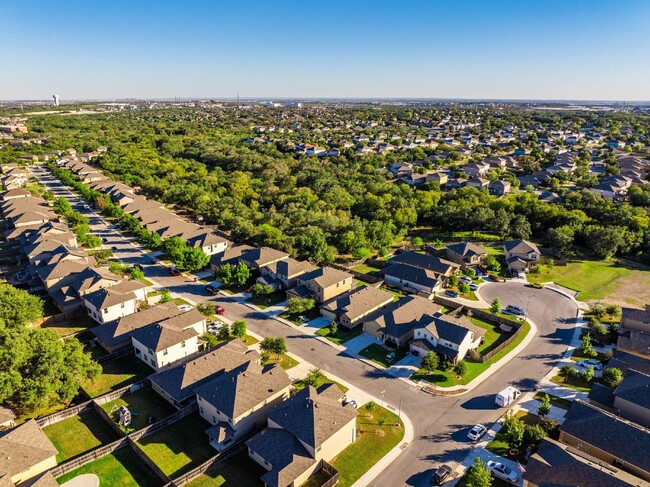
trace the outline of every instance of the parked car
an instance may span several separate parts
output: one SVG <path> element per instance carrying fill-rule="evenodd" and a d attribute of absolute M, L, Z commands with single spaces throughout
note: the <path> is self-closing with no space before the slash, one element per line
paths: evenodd
<path fill-rule="evenodd" d="M 204 289 L 211 294 L 216 295 L 218 292 L 218 288 L 212 285 L 206 285 Z"/>
<path fill-rule="evenodd" d="M 599 371 L 603 369 L 603 364 L 596 360 L 591 359 L 587 360 L 582 360 L 577 363 L 578 366 L 586 368 L 591 367 L 595 368 L 593 369 Z"/>
<path fill-rule="evenodd" d="M 169 273 L 173 276 L 180 276 L 181 274 L 181 272 L 177 269 L 174 267 L 169 267 L 168 269 Z"/>
<path fill-rule="evenodd" d="M 490 471 L 493 476 L 514 484 L 518 481 L 519 475 L 513 470 L 507 466 L 502 463 L 491 460 L 487 462 L 486 467 Z"/>
<path fill-rule="evenodd" d="M 459 296 L 458 292 L 451 290 L 447 290 L 446 289 L 445 294 L 450 297 L 456 298 Z"/>
<path fill-rule="evenodd" d="M 541 283 L 533 283 L 529 286 L 532 287 L 536 289 L 544 289 L 545 287 L 545 285 Z"/>
<path fill-rule="evenodd" d="M 506 311 L 507 311 L 513 314 L 520 315 L 526 315 L 526 311 L 523 307 L 515 305 L 508 305 L 506 309 Z"/>
<path fill-rule="evenodd" d="M 459 281 L 460 279 L 460 282 L 468 284 L 472 283 L 472 279 L 470 277 L 466 276 L 460 276 Z"/>
<path fill-rule="evenodd" d="M 469 431 L 467 435 L 469 439 L 473 441 L 477 441 L 487 432 L 487 428 L 483 425 L 481 424 L 477 424 Z"/>
<path fill-rule="evenodd" d="M 193 309 L 194 309 L 194 307 L 188 304 L 183 304 L 178 306 L 178 309 L 182 311 L 189 311 Z"/>
<path fill-rule="evenodd" d="M 225 310 L 224 308 L 220 306 L 216 306 L 215 309 L 215 313 L 219 315 L 223 315 L 225 314 Z"/>
<path fill-rule="evenodd" d="M 471 283 L 473 284 L 469 284 L 469 287 L 471 291 L 475 291 L 477 290 L 479 286 L 477 284 Z"/>
<path fill-rule="evenodd" d="M 452 470 L 450 466 L 445 464 L 439 467 L 433 474 L 431 480 L 431 485 L 443 485 L 441 484 L 451 476 Z"/>

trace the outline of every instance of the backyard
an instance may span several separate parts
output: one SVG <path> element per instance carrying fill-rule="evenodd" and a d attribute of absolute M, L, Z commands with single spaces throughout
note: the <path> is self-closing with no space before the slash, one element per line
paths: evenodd
<path fill-rule="evenodd" d="M 373 403 L 368 403 L 358 409 L 359 415 L 357 419 L 357 439 L 330 462 L 339 471 L 340 479 L 337 487 L 344 487 L 351 486 L 357 480 L 402 440 L 404 433 L 403 426 L 397 415 Z"/>
<path fill-rule="evenodd" d="M 477 350 L 479 354 L 484 355 L 497 347 L 511 336 L 513 334 L 503 332 L 500 328 L 500 324 L 493 323 L 474 316 L 466 316 L 473 324 L 485 330 L 486 330 L 482 343 Z"/>
<path fill-rule="evenodd" d="M 322 328 L 316 331 L 316 335 L 323 337 L 332 342 L 340 345 L 360 335 L 363 331 L 361 326 L 356 326 L 355 328 L 349 329 L 341 327 L 338 328 L 335 334 L 331 334 L 331 329 L 327 327 Z"/>
<path fill-rule="evenodd" d="M 522 326 L 523 330 L 510 344 L 496 354 L 486 362 L 478 362 L 466 357 L 464 361 L 467 366 L 467 372 L 461 378 L 457 378 L 455 372 L 451 370 L 446 371 L 438 369 L 431 373 L 422 368 L 410 377 L 416 381 L 423 380 L 441 387 L 449 387 L 457 385 L 466 385 L 490 367 L 494 363 L 500 360 L 522 342 L 530 330 L 530 324 L 525 322 Z"/>
<path fill-rule="evenodd" d="M 194 413 L 172 424 L 149 436 L 144 437 L 137 442 L 150 459 L 154 461 L 165 474 L 173 478 L 188 471 L 217 454 L 216 450 L 209 446 L 208 437 L 205 432 L 211 425 L 201 418 L 198 413 Z"/>
<path fill-rule="evenodd" d="M 59 452 L 56 458 L 59 463 L 95 448 L 103 444 L 107 444 L 119 438 L 119 436 L 105 420 L 95 410 L 90 410 L 51 425 L 44 427 L 43 431 L 52 442 Z"/>
<path fill-rule="evenodd" d="M 650 300 L 650 269 L 639 265 L 634 267 L 620 264 L 614 261 L 577 260 L 569 262 L 566 266 L 543 267 L 543 271 L 538 274 L 531 273 L 527 275 L 529 282 L 544 282 L 553 281 L 557 284 L 579 292 L 576 298 L 583 301 L 596 301 L 601 300 L 611 304 L 642 307 Z"/>
<path fill-rule="evenodd" d="M 83 474 L 91 473 L 97 475 L 99 478 L 101 486 L 121 487 L 136 487 L 141 486 L 150 487 L 154 487 L 162 485 L 162 481 L 144 464 L 133 450 L 127 446 L 114 452 L 82 466 L 56 479 L 59 484 L 62 484 L 73 478 Z"/>
<path fill-rule="evenodd" d="M 39 328 L 52 330 L 62 337 L 65 337 L 88 329 L 99 325 L 88 316 L 84 314 L 80 316 L 69 320 L 65 320 L 58 322 L 54 322 L 46 324 L 41 324 Z"/>
<path fill-rule="evenodd" d="M 111 391 L 139 381 L 151 375 L 154 371 L 142 361 L 130 354 L 124 357 L 106 362 L 102 364 L 103 373 L 93 381 L 86 383 L 83 387 L 84 391 L 91 397 L 96 397 Z"/>
<path fill-rule="evenodd" d="M 222 486 L 229 487 L 247 486 L 254 487 L 262 487 L 263 484 L 260 478 L 266 471 L 264 468 L 249 458 L 246 449 L 229 458 L 210 471 L 203 474 L 188 484 L 188 487 L 218 487 Z"/>
<path fill-rule="evenodd" d="M 132 417 L 130 426 L 119 426 L 127 434 L 145 427 L 149 424 L 150 416 L 153 422 L 160 420 L 170 415 L 176 411 L 173 406 L 164 400 L 150 388 L 145 388 L 132 393 L 125 394 L 121 397 L 107 403 L 101 406 L 117 423 L 119 419 L 119 406 L 126 406 L 131 413 Z"/>

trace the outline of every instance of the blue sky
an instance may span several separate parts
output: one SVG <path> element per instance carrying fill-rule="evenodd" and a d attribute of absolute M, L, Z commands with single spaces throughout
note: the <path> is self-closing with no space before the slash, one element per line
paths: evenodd
<path fill-rule="evenodd" d="M 650 1 L 646 0 L 480 1 L 343 1 L 333 0 L 199 1 L 93 0 L 65 1 L 0 0 L 0 31 L 4 40 L 0 64 L 0 99 L 44 99 L 57 92 L 64 99 L 146 97 L 234 97 L 238 91 L 242 97 L 365 97 L 650 100 Z"/>

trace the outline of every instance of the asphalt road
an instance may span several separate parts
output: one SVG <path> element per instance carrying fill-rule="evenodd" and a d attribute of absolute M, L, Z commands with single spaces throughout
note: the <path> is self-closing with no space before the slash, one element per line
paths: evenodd
<path fill-rule="evenodd" d="M 57 195 L 67 197 L 75 209 L 89 217 L 92 231 L 107 239 L 106 246 L 113 247 L 115 256 L 126 263 L 143 265 L 145 275 L 179 296 L 197 302 L 211 301 L 223 306 L 229 319 L 245 319 L 250 329 L 262 336 L 284 336 L 289 350 L 325 371 L 341 377 L 375 396 L 386 390 L 384 399 L 395 407 L 401 402 L 403 412 L 408 415 L 415 428 L 415 439 L 404 451 L 371 485 L 379 487 L 408 485 L 413 486 L 429 485 L 431 475 L 439 463 L 461 462 L 473 446 L 466 438 L 467 429 L 477 423 L 490 424 L 498 419 L 503 412 L 494 405 L 494 395 L 509 384 L 527 391 L 545 375 L 562 355 L 571 339 L 577 316 L 577 307 L 573 301 L 552 291 L 529 288 L 519 283 L 494 283 L 483 286 L 479 294 L 488 302 L 499 296 L 504 306 L 515 304 L 528 308 L 528 317 L 538 326 L 538 333 L 525 350 L 501 368 L 482 384 L 466 395 L 454 397 L 433 396 L 416 389 L 376 368 L 343 353 L 325 343 L 237 302 L 233 298 L 209 295 L 203 288 L 205 284 L 180 276 L 171 276 L 164 265 L 152 263 L 151 258 L 106 224 L 103 219 L 84 207 L 82 200 L 64 187 L 44 169 L 33 168 L 36 177 Z"/>

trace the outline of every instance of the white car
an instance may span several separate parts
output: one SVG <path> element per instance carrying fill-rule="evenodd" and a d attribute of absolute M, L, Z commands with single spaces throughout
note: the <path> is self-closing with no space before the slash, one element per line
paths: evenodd
<path fill-rule="evenodd" d="M 182 311 L 189 311 L 193 309 L 194 309 L 194 307 L 188 304 L 183 304 L 178 306 L 178 309 Z"/>
<path fill-rule="evenodd" d="M 467 276 L 461 276 L 459 280 L 463 283 L 469 284 L 472 283 L 472 279 Z"/>
<path fill-rule="evenodd" d="M 577 365 L 581 367 L 587 368 L 591 366 L 592 367 L 596 370 L 602 370 L 604 365 L 596 360 L 591 359 L 589 360 L 583 360 L 579 361 Z"/>
<path fill-rule="evenodd" d="M 519 476 L 516 472 L 509 467 L 501 463 L 490 460 L 487 462 L 486 467 L 490 471 L 493 476 L 514 484 L 517 483 Z"/>
<path fill-rule="evenodd" d="M 486 433 L 487 429 L 484 425 L 480 424 L 478 424 L 472 428 L 468 433 L 467 436 L 470 440 L 475 441 L 477 441 Z"/>
<path fill-rule="evenodd" d="M 471 291 L 476 291 L 478 289 L 478 285 L 473 283 L 468 285 L 470 286 L 469 287 Z"/>

